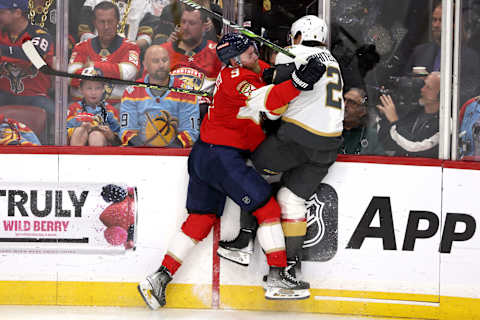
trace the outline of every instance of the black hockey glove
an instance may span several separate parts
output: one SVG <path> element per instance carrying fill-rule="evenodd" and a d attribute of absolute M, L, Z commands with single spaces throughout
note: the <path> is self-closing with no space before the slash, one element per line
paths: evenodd
<path fill-rule="evenodd" d="M 326 70 L 326 66 L 322 63 L 318 57 L 308 57 L 308 63 L 302 65 L 292 73 L 292 77 L 291 77 L 293 84 L 298 90 L 307 91 L 313 90 L 313 85 L 322 77 Z"/>
<path fill-rule="evenodd" d="M 273 80 L 276 72 L 276 68 L 274 67 L 270 67 L 272 68 L 268 68 L 263 71 L 262 77 L 265 83 L 269 84 L 273 84 Z"/>

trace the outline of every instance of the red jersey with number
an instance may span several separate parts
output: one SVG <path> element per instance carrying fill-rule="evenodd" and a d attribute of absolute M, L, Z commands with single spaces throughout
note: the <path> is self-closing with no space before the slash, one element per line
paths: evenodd
<path fill-rule="evenodd" d="M 102 71 L 104 77 L 108 77 L 125 80 L 136 80 L 139 69 L 139 61 L 140 49 L 136 44 L 125 39 L 117 35 L 108 48 L 102 48 L 98 37 L 81 42 L 74 47 L 69 63 L 68 71 L 71 73 L 81 74 L 85 67 L 92 63 L 94 67 Z M 115 104 L 120 102 L 124 90 L 127 86 L 119 85 L 113 85 L 112 92 L 106 92 L 109 96 L 106 101 L 111 104 Z M 82 98 L 78 90 L 74 90 L 73 95 L 75 100 L 79 100 Z M 75 88 L 79 86 L 79 79 L 72 79 L 71 86 Z"/>
<path fill-rule="evenodd" d="M 245 68 L 224 67 L 221 71 L 216 81 L 213 102 L 201 125 L 200 137 L 203 142 L 214 144 L 234 147 L 240 149 L 253 151 L 265 138 L 265 134 L 261 127 L 260 119 L 257 115 L 250 117 L 245 117 L 241 110 L 247 107 L 247 101 L 252 95 L 254 91 L 267 85 L 262 78 L 263 70 L 269 67 L 267 63 L 259 61 L 261 72 L 257 73 Z M 296 97 L 300 91 L 295 88 L 290 80 L 277 85 L 270 85 L 268 90 L 265 91 L 264 96 L 265 109 L 274 111 L 287 105 L 289 101 Z"/>
<path fill-rule="evenodd" d="M 0 57 L 0 90 L 3 92 L 8 92 L 13 95 L 30 96 L 47 96 L 49 88 L 51 87 L 51 77 L 39 72 L 31 63 L 22 50 L 21 46 L 24 41 L 31 39 L 36 49 L 47 63 L 52 67 L 54 52 L 54 43 L 51 36 L 43 29 L 35 25 L 28 24 L 27 28 L 19 35 L 17 39 L 11 39 L 8 32 L 4 30 L 0 35 L 0 46 L 2 55 Z"/>

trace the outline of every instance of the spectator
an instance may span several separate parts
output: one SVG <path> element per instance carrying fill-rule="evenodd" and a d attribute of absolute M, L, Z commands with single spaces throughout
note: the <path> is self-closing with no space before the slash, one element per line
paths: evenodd
<path fill-rule="evenodd" d="M 6 118 L 3 114 L 0 114 L 0 145 L 12 145 L 33 146 L 41 144 L 38 138 L 32 130 L 27 126 L 23 123 L 19 122 L 15 120 Z"/>
<path fill-rule="evenodd" d="M 476 156 L 480 156 L 480 96 L 477 96 L 468 100 L 462 107 L 460 111 L 459 118 L 460 127 L 459 132 L 458 154 L 460 159 L 464 159 L 464 157 Z"/>
<path fill-rule="evenodd" d="M 352 88 L 344 94 L 345 110 L 345 114 L 343 124 L 343 143 L 339 151 L 342 154 L 384 154 L 383 150 L 378 142 L 377 133 L 374 127 L 368 124 L 367 98 L 366 93 L 363 89 L 356 88 Z"/>
<path fill-rule="evenodd" d="M 379 138 L 383 145 L 387 154 L 398 156 L 405 156 L 438 157 L 439 131 L 439 119 L 440 91 L 440 72 L 433 72 L 426 77 L 424 86 L 421 89 L 421 97 L 419 101 L 423 108 L 417 108 L 410 112 L 403 118 L 399 119 L 395 104 L 390 95 L 384 95 L 380 96 L 381 105 L 377 105 L 378 110 L 386 117 L 379 122 Z"/>
<path fill-rule="evenodd" d="M 431 35 L 433 41 L 418 45 L 414 48 L 409 60 L 405 66 L 404 74 L 410 74 L 413 67 L 426 67 L 427 72 L 440 71 L 441 59 L 441 36 L 442 14 L 442 5 L 440 0 L 434 7 L 432 15 Z M 480 63 L 480 59 L 477 53 L 469 47 L 463 46 L 461 49 L 460 59 L 461 63 L 460 78 L 460 83 L 462 87 L 460 94 L 460 100 L 462 104 L 466 100 L 474 95 L 477 86 L 480 73 L 479 67 Z"/>
<path fill-rule="evenodd" d="M 340 153 L 353 154 L 359 154 L 364 144 L 366 137 L 366 124 L 365 122 L 367 114 L 366 100 L 366 95 L 364 90 L 356 88 L 352 88 L 344 94 L 345 110 L 345 114 L 343 124 L 343 143 L 341 147 Z"/>
<path fill-rule="evenodd" d="M 78 44 L 74 47 L 67 72 L 81 74 L 85 68 L 94 67 L 102 71 L 104 76 L 114 78 L 126 80 L 134 80 L 139 70 L 139 49 L 137 45 L 130 42 L 117 34 L 117 28 L 119 21 L 119 12 L 117 6 L 107 1 L 98 4 L 94 9 L 94 18 L 93 23 L 98 32 L 98 36 Z M 125 86 L 115 84 L 107 95 L 106 101 L 111 104 L 114 105 L 120 102 Z M 72 80 L 71 84 L 73 99 L 79 101 L 82 97 L 78 90 L 79 80 Z"/>
<path fill-rule="evenodd" d="M 82 101 L 71 104 L 68 111 L 67 120 L 67 131 L 70 145 L 75 146 L 105 146 L 118 145 L 120 141 L 118 136 L 120 127 L 119 122 L 119 116 L 118 112 L 112 105 L 105 103 L 104 99 L 105 93 L 105 84 L 97 81 L 82 80 L 80 84 L 80 91 L 83 97 Z M 88 68 L 83 70 L 82 75 L 95 76 L 102 76 L 101 71 L 93 68 Z"/>
<path fill-rule="evenodd" d="M 3 27 L 0 36 L 0 105 L 33 105 L 38 106 L 46 110 L 47 116 L 47 137 L 43 143 L 53 142 L 54 116 L 54 104 L 48 95 L 51 84 L 51 78 L 39 72 L 31 63 L 24 53 L 21 47 L 22 43 L 28 39 L 32 39 L 33 43 L 46 62 L 51 65 L 53 63 L 54 49 L 54 42 L 51 36 L 43 29 L 30 23 L 27 18 L 28 6 L 28 0 L 0 0 L 0 23 Z"/>
<path fill-rule="evenodd" d="M 199 135 L 199 108 L 196 96 L 162 90 L 139 87 L 128 87 L 124 94 L 121 106 L 121 136 L 123 145 L 140 146 L 152 146 L 191 147 Z M 170 69 L 170 59 L 166 49 L 156 44 L 147 49 L 144 61 L 144 67 L 148 74 L 141 81 L 162 86 L 177 87 L 179 79 L 169 75 Z"/>
<path fill-rule="evenodd" d="M 156 17 L 153 15 L 154 11 L 151 1 L 139 0 L 111 0 L 110 2 L 116 5 L 119 11 L 119 23 L 117 31 L 120 35 L 137 44 L 139 48 L 144 49 L 152 43 L 153 28 L 157 21 Z M 81 20 L 78 30 L 78 34 L 81 41 L 87 40 L 94 37 L 96 26 L 92 25 L 94 7 L 106 0 L 86 0 L 80 14 Z"/>
<path fill-rule="evenodd" d="M 55 39 L 56 35 L 56 27 L 58 19 L 56 4 L 56 0 L 35 0 L 33 1 L 29 1 L 29 8 L 28 17 L 31 23 L 46 29 L 51 36 Z M 69 55 L 70 55 L 74 45 L 78 42 L 77 33 L 79 21 L 82 16 L 77 14 L 82 7 L 85 0 L 69 1 L 69 38 L 68 36 L 69 44 Z"/>
<path fill-rule="evenodd" d="M 183 12 L 185 8 L 188 10 L 192 10 L 190 6 L 182 5 L 178 0 L 172 0 L 168 5 L 164 7 L 160 16 L 160 20 L 164 23 L 167 23 L 174 27 L 180 25 Z M 204 17 L 205 21 L 205 31 L 204 35 L 205 39 L 217 42 L 221 36 L 223 25 L 223 20 L 215 18 L 211 19 L 210 17 L 206 16 Z M 214 12 L 220 15 L 223 15 L 223 11 L 221 7 L 211 1 L 207 0 L 193 0 L 193 1 Z M 157 42 L 156 44 L 161 44 Z"/>
<path fill-rule="evenodd" d="M 217 76 L 221 68 L 221 63 L 216 54 L 216 43 L 206 39 L 203 35 L 206 30 L 208 25 L 206 16 L 198 10 L 195 10 L 187 6 L 182 13 L 180 27 L 179 31 L 171 34 L 168 42 L 161 45 L 168 50 L 170 58 L 171 71 L 173 75 L 181 77 L 184 80 L 182 86 L 183 88 L 207 91 L 213 91 L 213 87 Z M 207 98 L 202 98 L 200 101 L 200 113 L 202 118 L 206 111 L 210 102 Z"/>

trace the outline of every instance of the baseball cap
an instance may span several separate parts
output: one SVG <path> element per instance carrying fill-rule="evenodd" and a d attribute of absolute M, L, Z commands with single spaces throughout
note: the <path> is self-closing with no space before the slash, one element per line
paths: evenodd
<path fill-rule="evenodd" d="M 0 0 L 0 9 L 20 9 L 23 11 L 27 11 L 28 9 L 28 0 Z"/>

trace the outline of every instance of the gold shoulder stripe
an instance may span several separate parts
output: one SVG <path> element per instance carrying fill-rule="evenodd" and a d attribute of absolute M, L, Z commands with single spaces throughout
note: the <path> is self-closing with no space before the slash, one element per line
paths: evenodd
<path fill-rule="evenodd" d="M 318 131 L 314 129 L 295 119 L 284 117 L 282 117 L 282 120 L 286 122 L 291 123 L 297 126 L 302 128 L 307 131 L 316 135 L 322 136 L 325 137 L 336 137 L 341 136 L 342 132 L 330 132 L 332 133 Z"/>

